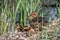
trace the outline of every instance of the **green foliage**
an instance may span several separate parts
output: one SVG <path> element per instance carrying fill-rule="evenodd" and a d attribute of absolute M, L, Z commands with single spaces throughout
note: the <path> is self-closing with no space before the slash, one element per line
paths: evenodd
<path fill-rule="evenodd" d="M 58 16 L 60 19 L 60 7 L 58 7 Z"/>
<path fill-rule="evenodd" d="M 39 6 L 40 2 L 40 0 L 29 0 L 31 1 L 28 0 L 24 1 L 26 0 L 21 0 L 20 8 L 21 12 L 21 16 L 20 23 L 22 25 L 26 25 L 27 13 L 27 8 L 29 11 L 28 7 L 29 5 L 30 10 L 30 14 L 31 12 L 36 10 L 37 6 Z M 30 3 L 29 4 L 29 2 L 30 2 Z"/>
<path fill-rule="evenodd" d="M 12 32 L 14 32 L 15 24 L 16 20 L 16 16 L 19 10 L 20 12 L 20 25 L 24 26 L 25 24 L 26 26 L 27 16 L 27 8 L 29 11 L 30 8 L 30 12 L 29 13 L 33 12 L 31 11 L 36 11 L 37 6 L 41 5 L 40 4 L 40 0 L 29 0 L 31 1 L 27 0 L 9 0 L 11 1 L 7 0 L 3 0 L 2 3 L 1 7 L 2 5 L 1 11 L 2 9 L 1 14 L 1 20 L 3 20 L 1 23 L 1 27 L 2 33 L 6 32 L 7 30 L 6 31 L 7 27 L 7 18 L 8 16 L 11 20 L 10 19 L 11 23 L 12 27 L 11 25 L 12 29 Z M 29 5 L 29 9 L 28 8 Z M 2 18 L 2 16 L 3 16 L 3 17 Z M 8 28 L 8 30 L 9 30 L 9 29 Z"/>

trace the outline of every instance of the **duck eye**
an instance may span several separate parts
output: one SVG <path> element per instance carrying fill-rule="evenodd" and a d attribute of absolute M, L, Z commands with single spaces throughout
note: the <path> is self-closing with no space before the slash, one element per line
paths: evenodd
<path fill-rule="evenodd" d="M 35 13 L 32 15 L 37 15 Z"/>

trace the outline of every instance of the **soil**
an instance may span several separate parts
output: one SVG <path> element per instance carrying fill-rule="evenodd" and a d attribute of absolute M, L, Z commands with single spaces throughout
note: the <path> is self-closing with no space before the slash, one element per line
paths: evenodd
<path fill-rule="evenodd" d="M 46 25 L 48 26 L 43 26 L 41 32 L 40 30 L 36 31 L 36 30 L 32 28 L 28 31 L 16 31 L 16 29 L 13 33 L 9 31 L 10 32 L 5 33 L 0 36 L 0 40 L 60 40 L 60 31 L 59 33 L 60 29 L 60 18 L 58 19 L 57 19 L 53 21 L 48 25 L 50 26 Z M 37 29 L 37 28 L 36 27 L 36 29 Z M 56 30 L 55 31 L 55 29 L 56 29 Z"/>

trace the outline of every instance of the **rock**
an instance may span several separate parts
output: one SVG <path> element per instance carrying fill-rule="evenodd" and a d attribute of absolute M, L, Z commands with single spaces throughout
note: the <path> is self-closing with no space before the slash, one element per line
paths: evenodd
<path fill-rule="evenodd" d="M 48 5 L 46 6 L 52 5 L 56 5 L 56 0 L 41 0 L 41 2 L 43 6 Z"/>
<path fill-rule="evenodd" d="M 0 0 L 0 4 L 2 1 L 3 0 Z"/>
<path fill-rule="evenodd" d="M 57 19 L 58 13 L 57 12 L 57 8 L 55 7 L 41 7 L 40 11 L 38 12 L 41 13 L 43 12 L 45 20 L 49 21 L 49 18 L 53 19 L 51 20 Z"/>

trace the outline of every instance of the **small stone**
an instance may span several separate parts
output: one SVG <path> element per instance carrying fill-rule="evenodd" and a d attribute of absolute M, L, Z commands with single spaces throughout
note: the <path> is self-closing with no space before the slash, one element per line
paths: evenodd
<path fill-rule="evenodd" d="M 16 34 L 15 38 L 19 38 L 18 34 L 17 36 Z"/>

